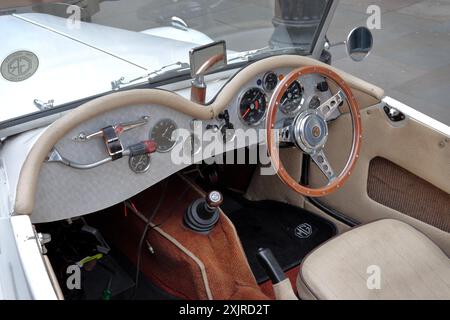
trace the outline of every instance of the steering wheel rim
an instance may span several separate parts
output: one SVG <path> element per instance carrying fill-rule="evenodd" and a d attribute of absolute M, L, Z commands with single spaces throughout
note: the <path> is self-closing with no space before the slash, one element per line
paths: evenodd
<path fill-rule="evenodd" d="M 292 71 L 278 84 L 270 101 L 266 120 L 267 144 L 269 156 L 279 178 L 292 189 L 298 193 L 310 197 L 316 197 L 325 196 L 341 188 L 351 175 L 360 153 L 362 134 L 361 118 L 357 102 L 348 84 L 336 73 L 322 66 L 305 66 Z M 289 175 L 279 158 L 279 150 L 280 130 L 275 128 L 276 115 L 283 96 L 290 85 L 300 77 L 309 74 L 318 74 L 335 82 L 339 88 L 338 92 L 330 99 L 317 108 L 316 113 L 310 109 L 297 115 L 293 122 L 289 127 L 291 132 L 281 130 L 281 137 L 294 141 L 296 146 L 304 153 L 311 155 L 315 163 L 328 179 L 328 184 L 322 187 L 312 188 L 302 185 Z M 326 116 L 331 114 L 333 110 L 339 107 L 339 100 L 346 98 L 350 111 L 352 124 L 352 147 L 344 169 L 338 176 L 332 175 L 333 171 L 327 160 L 323 150 L 328 134 L 328 128 Z M 319 143 L 310 148 L 306 134 L 314 136 L 319 135 Z M 343 98 L 341 93 L 345 94 Z"/>

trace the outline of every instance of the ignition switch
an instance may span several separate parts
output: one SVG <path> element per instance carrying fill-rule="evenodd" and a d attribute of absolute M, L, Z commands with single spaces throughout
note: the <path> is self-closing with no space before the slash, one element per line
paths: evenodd
<path fill-rule="evenodd" d="M 230 117 L 227 109 L 224 112 L 219 114 L 218 117 L 220 120 L 224 120 L 224 124 L 220 127 L 220 129 L 224 143 L 226 143 L 233 140 L 235 136 L 235 131 L 234 126 L 230 121 Z"/>

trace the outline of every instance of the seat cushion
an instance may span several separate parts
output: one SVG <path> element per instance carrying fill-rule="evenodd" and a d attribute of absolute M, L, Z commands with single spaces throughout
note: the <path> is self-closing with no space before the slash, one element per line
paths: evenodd
<path fill-rule="evenodd" d="M 328 241 L 308 255 L 302 262 L 297 282 L 298 291 L 301 299 L 450 299 L 450 260 L 442 250 L 423 234 L 411 226 L 397 220 L 387 219 L 378 221 L 357 227 Z"/>

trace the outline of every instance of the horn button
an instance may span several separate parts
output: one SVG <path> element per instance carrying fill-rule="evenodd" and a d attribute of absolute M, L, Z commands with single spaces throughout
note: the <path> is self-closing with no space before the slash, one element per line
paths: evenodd
<path fill-rule="evenodd" d="M 293 131 L 294 133 L 294 139 L 298 147 L 299 147 L 304 151 L 308 153 L 312 153 L 322 148 L 326 142 L 328 134 L 328 129 L 326 121 L 319 115 L 314 111 L 307 111 L 298 115 L 294 121 Z"/>

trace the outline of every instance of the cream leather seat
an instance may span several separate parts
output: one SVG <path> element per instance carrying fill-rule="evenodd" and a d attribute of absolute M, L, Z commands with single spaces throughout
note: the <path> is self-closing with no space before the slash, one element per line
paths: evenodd
<path fill-rule="evenodd" d="M 358 227 L 340 235 L 322 245 L 307 256 L 302 263 L 297 281 L 297 286 L 299 294 L 302 299 L 450 299 L 450 260 L 442 250 L 423 234 L 411 226 L 397 220 L 381 220 Z"/>

